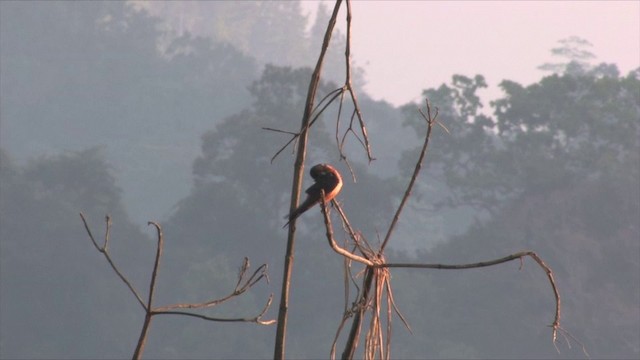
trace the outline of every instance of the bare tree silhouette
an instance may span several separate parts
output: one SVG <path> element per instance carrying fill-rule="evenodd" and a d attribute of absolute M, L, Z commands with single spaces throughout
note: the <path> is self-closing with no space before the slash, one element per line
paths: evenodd
<path fill-rule="evenodd" d="M 153 305 L 154 296 L 160 261 L 162 255 L 164 240 L 161 227 L 158 223 L 149 221 L 148 225 L 154 226 L 157 233 L 157 244 L 156 253 L 146 302 L 125 275 L 116 266 L 109 252 L 110 231 L 112 223 L 111 218 L 108 214 L 105 219 L 106 227 L 103 245 L 99 245 L 95 239 L 83 213 L 79 213 L 86 231 L 94 246 L 105 258 L 113 270 L 129 289 L 145 312 L 144 323 L 132 359 L 140 359 L 143 354 L 152 318 L 157 315 L 178 315 L 194 317 L 209 321 L 226 322 L 251 322 L 262 325 L 272 325 L 276 320 L 263 320 L 262 316 L 266 313 L 272 301 L 273 295 L 269 297 L 263 309 L 256 316 L 243 318 L 220 318 L 208 316 L 180 309 L 200 309 L 213 307 L 241 295 L 263 279 L 268 281 L 267 264 L 262 264 L 253 273 L 249 272 L 250 265 L 249 260 L 245 257 L 239 271 L 236 285 L 232 292 L 225 296 L 215 299 L 211 299 L 201 303 L 181 303 L 158 307 Z"/>

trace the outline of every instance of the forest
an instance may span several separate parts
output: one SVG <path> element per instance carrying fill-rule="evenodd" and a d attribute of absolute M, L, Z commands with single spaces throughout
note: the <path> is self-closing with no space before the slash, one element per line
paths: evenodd
<path fill-rule="evenodd" d="M 182 11 L 205 11 L 215 14 L 217 33 L 209 37 L 175 33 L 159 14 L 172 8 L 141 9 L 126 2 L 0 2 L 0 358 L 129 358 L 134 351 L 144 316 L 135 299 L 93 246 L 78 215 L 82 211 L 96 235 L 104 232 L 106 214 L 112 219 L 110 255 L 135 286 L 146 290 L 156 250 L 155 233 L 146 221 L 161 223 L 165 240 L 155 296 L 157 304 L 170 304 L 223 296 L 233 290 L 243 258 L 249 257 L 253 268 L 267 263 L 270 282 L 260 282 L 242 295 L 203 313 L 218 317 L 240 317 L 258 314 L 271 294 L 278 298 L 286 236 L 283 217 L 288 211 L 294 155 L 290 148 L 271 160 L 289 137 L 263 128 L 298 131 L 312 72 L 330 13 L 322 6 L 314 20 L 302 16 L 299 3 L 209 2 L 184 3 Z M 394 318 L 391 358 L 586 358 L 626 358 L 640 358 L 640 68 L 623 75 L 615 65 L 566 58 L 535 83 L 525 85 L 506 79 L 500 82 L 501 98 L 487 102 L 477 94 L 488 85 L 482 74 L 456 74 L 445 84 L 426 84 L 421 96 L 438 109 L 438 119 L 448 130 L 434 129 L 424 167 L 386 255 L 390 262 L 468 263 L 496 258 L 524 250 L 535 251 L 552 267 L 563 299 L 563 327 L 573 337 L 554 346 L 549 326 L 553 320 L 554 299 L 543 271 L 530 260 L 462 271 L 391 269 L 395 302 L 411 327 L 411 333 Z M 370 98 L 361 88 L 367 73 L 355 67 L 353 78 L 376 161 L 369 162 L 357 140 L 344 147 L 358 181 L 354 182 L 335 145 L 335 106 L 323 113 L 310 136 L 306 164 L 334 163 L 346 182 L 338 198 L 350 219 L 374 245 L 390 222 L 413 170 L 426 130 L 417 108 L 424 109 L 425 101 L 396 107 Z M 327 245 L 322 215 L 316 207 L 298 220 L 298 241 L 291 290 L 287 344 L 288 358 L 327 358 L 344 308 L 343 259 Z M 272 358 L 276 325 L 214 322 L 168 315 L 153 320 L 144 358 Z M 338 32 L 333 39 L 318 91 L 318 101 L 342 84 L 345 35 Z M 263 318 L 277 318 L 277 300 Z"/>

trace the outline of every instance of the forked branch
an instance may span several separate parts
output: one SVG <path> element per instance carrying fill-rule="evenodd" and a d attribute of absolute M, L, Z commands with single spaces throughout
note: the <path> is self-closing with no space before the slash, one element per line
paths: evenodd
<path fill-rule="evenodd" d="M 372 155 L 368 134 L 360 106 L 353 85 L 350 53 L 351 43 L 351 24 L 352 14 L 350 1 L 346 0 L 346 7 L 347 11 L 346 20 L 347 35 L 344 54 L 345 62 L 345 77 L 344 84 L 339 88 L 333 90 L 323 97 L 317 106 L 309 109 L 309 103 L 313 104 L 313 99 L 307 98 L 307 108 L 304 115 L 312 120 L 305 123 L 300 132 L 294 132 L 266 127 L 262 129 L 291 135 L 290 139 L 279 149 L 271 159 L 271 162 L 291 144 L 297 142 L 315 123 L 319 117 L 333 102 L 339 98 L 338 112 L 336 119 L 336 130 L 335 137 L 340 159 L 344 160 L 355 181 L 355 174 L 344 151 L 344 146 L 348 134 L 352 134 L 364 148 L 369 162 L 376 160 Z M 325 56 L 342 1 L 337 0 L 326 31 L 322 47 L 310 85 L 317 87 L 316 81 L 320 79 L 316 77 L 319 72 Z M 349 95 L 353 108 L 348 127 L 340 137 L 340 122 L 346 93 Z M 358 126 L 362 139 L 354 130 L 355 119 L 358 120 Z M 315 97 L 315 87 L 313 93 Z"/>
<path fill-rule="evenodd" d="M 433 116 L 429 99 L 425 99 L 427 112 L 426 116 L 420 109 L 418 109 L 423 118 L 426 122 L 427 126 L 427 131 L 419 157 L 417 161 L 411 178 L 409 184 L 408 184 L 403 197 L 395 213 L 382 244 L 380 248 L 380 252 L 383 252 L 392 234 L 399 219 L 401 213 L 411 194 L 415 183 L 422 168 L 423 162 L 426 155 L 432 133 L 433 125 L 438 124 L 446 130 L 446 127 L 437 121 L 438 109 L 436 108 Z"/>
<path fill-rule="evenodd" d="M 339 254 L 354 261 L 364 264 L 368 266 L 374 266 L 374 263 L 370 260 L 355 254 L 345 249 L 340 247 L 336 242 L 333 236 L 333 229 L 330 218 L 328 209 L 326 205 L 324 190 L 321 190 L 321 210 L 324 218 L 326 231 L 326 236 L 332 249 Z M 334 201 L 334 205 L 338 204 Z"/>
<path fill-rule="evenodd" d="M 465 264 L 438 264 L 416 263 L 390 263 L 374 264 L 373 268 L 417 268 L 430 269 L 453 270 L 459 270 L 486 267 L 496 265 L 518 259 L 522 260 L 527 256 L 533 259 L 545 272 L 554 294 L 556 305 L 554 320 L 550 327 L 552 327 L 552 339 L 554 344 L 556 343 L 558 331 L 561 330 L 560 324 L 561 310 L 561 298 L 554 278 L 552 269 L 533 251 L 524 251 L 513 254 L 497 259 L 487 261 Z"/>
<path fill-rule="evenodd" d="M 356 261 L 366 266 L 363 291 L 354 304 L 355 308 L 349 309 L 345 308 L 345 312 L 332 347 L 331 358 L 335 358 L 335 348 L 338 336 L 348 318 L 354 316 L 350 333 L 346 343 L 342 358 L 347 359 L 353 358 L 355 349 L 357 345 L 362 321 L 366 311 L 371 309 L 371 319 L 365 340 L 364 356 L 371 359 L 377 356 L 388 359 L 390 355 L 391 312 L 395 310 L 410 332 L 410 328 L 394 303 L 388 271 L 380 271 L 381 269 L 398 268 L 465 269 L 491 266 L 518 259 L 522 260 L 526 257 L 532 258 L 545 272 L 554 294 L 556 305 L 554 319 L 551 325 L 552 331 L 552 341 L 555 347 L 559 333 L 578 342 L 560 326 L 561 310 L 561 298 L 551 269 L 534 251 L 523 251 L 501 258 L 477 263 L 448 265 L 444 264 L 408 263 L 386 263 L 384 256 L 384 249 L 388 242 L 403 209 L 409 197 L 421 169 L 434 125 L 440 125 L 448 134 L 448 130 L 444 125 L 437 121 L 437 108 L 433 114 L 428 99 L 426 105 L 426 114 L 418 110 L 428 125 L 425 140 L 412 176 L 379 250 L 375 253 L 359 247 L 357 232 L 353 230 L 339 204 L 334 199 L 333 203 L 340 213 L 347 231 L 356 244 L 355 249 L 359 249 L 363 257 L 338 246 L 333 236 L 333 228 L 324 197 L 321 202 L 321 208 L 324 216 L 327 238 L 332 249 L 350 261 Z M 383 331 L 380 315 L 384 295 L 386 295 L 387 317 L 387 329 Z M 371 292 L 371 288 L 375 283 L 375 291 Z"/>
<path fill-rule="evenodd" d="M 147 311 L 148 309 L 147 305 L 128 279 L 127 279 L 117 267 L 111 258 L 108 249 L 108 244 L 110 237 L 110 230 L 112 223 L 110 216 L 108 214 L 105 218 L 106 226 L 104 244 L 103 246 L 99 246 L 92 233 L 85 217 L 83 213 L 80 213 L 80 216 L 83 222 L 85 228 L 95 248 L 101 253 L 102 253 L 109 264 L 114 271 L 130 290 L 144 310 Z"/>
<path fill-rule="evenodd" d="M 106 227 L 104 245 L 100 246 L 94 237 L 84 215 L 80 213 L 84 226 L 95 248 L 103 254 L 114 271 L 127 286 L 134 295 L 145 311 L 145 319 L 133 357 L 135 359 L 139 359 L 143 353 L 152 317 L 156 315 L 181 315 L 194 317 L 209 321 L 228 322 L 251 322 L 263 325 L 275 324 L 275 320 L 262 320 L 262 317 L 266 312 L 272 302 L 273 294 L 271 294 L 266 304 L 260 313 L 254 317 L 240 318 L 218 318 L 185 311 L 175 311 L 175 309 L 194 309 L 211 307 L 222 303 L 245 292 L 263 279 L 268 280 L 267 267 L 264 263 L 248 277 L 249 261 L 245 258 L 240 269 L 236 286 L 230 294 L 221 298 L 209 300 L 201 303 L 183 303 L 160 307 L 153 307 L 154 296 L 160 261 L 164 245 L 164 239 L 161 227 L 158 223 L 152 222 L 147 223 L 155 227 L 157 235 L 157 249 L 149 287 L 148 298 L 146 304 L 131 283 L 115 265 L 109 253 L 108 247 L 110 236 L 110 229 L 112 224 L 110 216 L 106 215 Z"/>

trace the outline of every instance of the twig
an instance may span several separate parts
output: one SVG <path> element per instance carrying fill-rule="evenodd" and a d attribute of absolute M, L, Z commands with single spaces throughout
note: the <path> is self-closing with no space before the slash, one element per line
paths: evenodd
<path fill-rule="evenodd" d="M 147 225 L 152 225 L 156 228 L 157 234 L 157 249 L 150 283 L 149 290 L 149 294 L 147 306 L 150 310 L 152 308 L 153 298 L 155 291 L 155 287 L 159 266 L 160 260 L 162 255 L 163 247 L 163 235 L 162 230 L 159 224 L 155 222 L 149 221 Z"/>
<path fill-rule="evenodd" d="M 335 198 L 331 200 L 334 207 L 338 212 L 340 216 L 342 221 L 343 227 L 349 235 L 349 236 L 353 241 L 355 246 L 365 257 L 370 258 L 374 256 L 374 252 L 366 242 L 367 248 L 364 248 L 360 241 L 361 237 L 355 231 L 352 227 L 349 221 L 339 203 Z"/>
<path fill-rule="evenodd" d="M 522 251 L 502 258 L 475 263 L 450 265 L 446 264 L 401 263 L 381 263 L 373 265 L 374 268 L 423 268 L 449 270 L 456 270 L 476 268 L 491 266 L 518 259 L 522 260 L 523 257 L 529 256 L 546 272 L 549 282 L 553 289 L 556 305 L 554 320 L 550 327 L 552 327 L 552 338 L 554 345 L 557 340 L 557 335 L 560 328 L 561 306 L 561 300 L 557 286 L 551 269 L 534 251 Z"/>
<path fill-rule="evenodd" d="M 386 292 L 390 302 L 394 310 L 410 333 L 413 334 L 413 332 L 409 324 L 397 306 L 396 307 L 395 301 L 393 297 L 393 291 L 391 287 L 390 277 L 386 277 Z"/>
<path fill-rule="evenodd" d="M 238 283 L 233 292 L 219 299 L 215 299 L 200 303 L 182 303 L 174 304 L 162 307 L 153 308 L 154 312 L 166 312 L 175 309 L 196 309 L 213 307 L 245 292 L 264 277 L 268 280 L 267 269 L 267 265 L 263 264 L 246 280 L 242 286 L 239 285 L 243 281 L 247 268 L 243 267 L 239 275 Z M 246 257 L 244 264 L 248 265 L 248 261 Z"/>
<path fill-rule="evenodd" d="M 129 281 L 121 272 L 114 263 L 110 256 L 107 248 L 109 236 L 109 230 L 111 226 L 111 218 L 107 214 L 106 219 L 105 244 L 102 248 L 98 245 L 89 227 L 86 219 L 83 213 L 81 211 L 80 216 L 83 222 L 85 228 L 93 244 L 99 252 L 103 254 L 105 258 L 108 262 L 111 267 L 118 276 L 125 284 L 133 294 L 140 304 L 145 311 L 147 311 L 147 306 L 140 295 Z"/>
<path fill-rule="evenodd" d="M 325 110 L 336 98 L 342 94 L 343 89 L 339 88 L 332 91 L 323 98 L 319 103 L 311 112 L 314 116 L 305 129 L 311 128 L 319 117 Z M 294 132 L 271 128 L 269 127 L 262 127 L 263 130 L 271 131 L 288 134 L 292 135 L 291 139 L 284 144 L 272 157 L 270 161 L 272 164 L 276 157 L 281 153 L 292 143 L 298 140 L 302 132 Z M 324 102 L 328 99 L 329 99 L 325 104 Z M 320 108 L 321 104 L 323 108 Z M 318 107 L 320 110 L 318 111 Z"/>
<path fill-rule="evenodd" d="M 347 13 L 346 17 L 347 29 L 345 51 L 346 75 L 345 83 L 353 102 L 355 112 L 359 121 L 360 127 L 364 140 L 364 144 L 369 162 L 375 160 L 372 155 L 368 137 L 366 129 L 355 92 L 353 89 L 351 75 L 350 57 L 351 39 L 351 27 L 352 13 L 350 0 L 346 0 L 347 8 Z"/>
<path fill-rule="evenodd" d="M 383 252 L 399 219 L 401 213 L 410 195 L 416 180 L 422 167 L 423 160 L 426 154 L 428 147 L 433 125 L 436 121 L 438 113 L 436 108 L 435 116 L 432 117 L 431 112 L 431 107 L 427 98 L 426 102 L 427 112 L 427 117 L 420 110 L 420 112 L 427 123 L 427 133 L 417 162 L 416 163 L 411 179 L 405 191 L 405 193 L 389 227 L 386 235 L 380 248 L 380 252 Z"/>
<path fill-rule="evenodd" d="M 267 268 L 266 264 L 261 265 L 252 275 L 245 279 L 246 274 L 250 266 L 247 258 L 245 257 L 239 273 L 238 281 L 232 293 L 220 299 L 198 304 L 178 304 L 162 307 L 152 307 L 156 283 L 164 242 L 162 230 L 159 224 L 155 222 L 148 222 L 148 225 L 153 225 L 157 232 L 157 247 L 155 260 L 149 287 L 149 296 L 146 304 L 125 276 L 120 272 L 113 262 L 109 254 L 108 249 L 110 235 L 111 219 L 109 215 L 105 216 L 106 222 L 105 239 L 103 247 L 99 246 L 92 233 L 83 213 L 79 213 L 84 226 L 95 248 L 104 255 L 114 271 L 129 288 L 145 311 L 145 317 L 133 357 L 135 359 L 140 359 L 144 350 L 148 333 L 153 316 L 162 314 L 185 315 L 213 321 L 230 322 L 252 322 L 264 325 L 274 324 L 275 320 L 261 320 L 272 302 L 273 293 L 269 298 L 264 308 L 255 318 L 238 318 L 232 319 L 216 318 L 188 312 L 172 311 L 177 308 L 199 308 L 210 307 L 221 303 L 233 297 L 240 295 L 264 278 L 268 279 Z"/>
<path fill-rule="evenodd" d="M 151 313 L 154 315 L 183 315 L 187 316 L 196 317 L 204 320 L 222 322 L 253 322 L 262 325 L 270 325 L 274 324 L 277 320 L 263 320 L 261 319 L 264 315 L 270 306 L 272 302 L 273 298 L 273 294 L 271 294 L 267 302 L 260 313 L 256 316 L 251 318 L 224 318 L 212 317 L 200 314 L 182 311 L 162 310 L 160 308 L 156 309 Z"/>
<path fill-rule="evenodd" d="M 293 136 L 296 137 L 299 135 L 299 132 L 294 132 L 277 129 L 269 127 L 262 127 L 263 130 L 273 131 L 276 132 L 288 134 Z"/>
<path fill-rule="evenodd" d="M 336 242 L 333 236 L 333 232 L 331 222 L 324 195 L 324 190 L 321 190 L 321 208 L 325 223 L 326 233 L 327 238 L 330 245 L 333 250 L 339 254 L 354 261 L 364 264 L 368 266 L 372 266 L 375 264 L 373 262 L 367 259 L 352 253 L 340 247 Z"/>

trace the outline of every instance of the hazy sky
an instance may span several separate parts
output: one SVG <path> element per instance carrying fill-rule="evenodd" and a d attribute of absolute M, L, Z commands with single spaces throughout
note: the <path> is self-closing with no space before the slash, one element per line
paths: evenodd
<path fill-rule="evenodd" d="M 473 75 L 482 73 L 493 88 L 485 95 L 493 97 L 501 93 L 494 87 L 503 79 L 515 80 L 523 84 L 535 83 L 546 73 L 536 69 L 542 63 L 560 61 L 551 56 L 550 49 L 559 45 L 559 40 L 576 35 L 589 41 L 593 46 L 590 50 L 596 57 L 595 62 L 616 63 L 623 74 L 640 66 L 640 1 L 447 1 L 352 1 L 352 52 L 354 60 L 366 69 L 368 82 L 365 89 L 376 99 L 382 98 L 396 105 L 419 99 L 424 87 L 435 87 L 450 80 L 453 74 Z M 303 10 L 311 13 L 313 21 L 317 1 L 302 1 Z M 328 8 L 333 9 L 333 1 L 325 1 Z M 340 16 L 340 23 L 344 32 L 344 16 Z"/>

